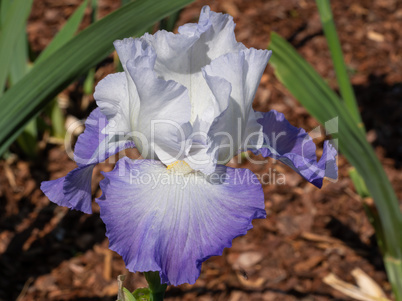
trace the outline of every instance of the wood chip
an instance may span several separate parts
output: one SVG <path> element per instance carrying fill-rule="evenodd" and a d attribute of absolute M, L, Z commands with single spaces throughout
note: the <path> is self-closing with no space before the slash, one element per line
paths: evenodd
<path fill-rule="evenodd" d="M 381 34 L 373 31 L 369 31 L 367 34 L 367 37 L 371 40 L 378 42 L 383 42 L 385 39 L 384 35 Z"/>
<path fill-rule="evenodd" d="M 323 279 L 324 283 L 328 284 L 335 289 L 352 298 L 356 300 L 367 301 L 391 301 L 386 298 L 384 293 L 377 283 L 360 269 L 356 269 L 352 271 L 352 274 L 355 278 L 358 286 L 353 285 L 349 283 L 345 282 L 332 273 L 328 275 Z M 372 286 L 374 283 L 374 287 Z"/>

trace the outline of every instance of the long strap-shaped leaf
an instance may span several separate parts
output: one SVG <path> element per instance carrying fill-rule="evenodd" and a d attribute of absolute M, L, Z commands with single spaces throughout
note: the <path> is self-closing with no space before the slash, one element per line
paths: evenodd
<path fill-rule="evenodd" d="M 68 41 L 72 38 L 78 29 L 83 17 L 85 13 L 85 9 L 88 3 L 88 0 L 85 0 L 75 11 L 68 20 L 63 27 L 52 40 L 49 44 L 40 55 L 35 62 L 36 64 L 41 62 L 62 46 Z"/>
<path fill-rule="evenodd" d="M 339 117 L 339 132 L 331 134 L 339 140 L 339 146 L 344 155 L 363 177 L 372 196 L 376 203 L 386 237 L 386 249 L 393 258 L 402 259 L 402 241 L 402 217 L 396 196 L 388 179 L 372 148 L 339 97 L 335 94 L 315 70 L 295 51 L 293 47 L 278 35 L 273 32 L 269 48 L 274 51 L 270 63 L 274 66 L 276 76 L 316 119 L 323 124 L 335 117 Z"/>
<path fill-rule="evenodd" d="M 5 17 L 3 13 L 4 20 L 1 21 L 2 25 L 0 37 L 0 98 L 3 93 L 6 81 L 7 76 L 8 76 L 13 56 L 14 48 L 20 36 L 20 32 L 24 29 L 26 20 L 28 16 L 32 4 L 32 0 L 14 0 L 9 6 Z M 3 10 L 5 8 L 4 3 L 2 6 Z"/>
<path fill-rule="evenodd" d="M 43 61 L 38 64 L 21 80 L 9 90 L 5 94 L 0 100 L 0 155 L 7 148 L 18 135 L 25 124 L 43 108 L 47 102 L 78 76 L 103 59 L 113 50 L 112 41 L 134 35 L 164 17 L 176 11 L 193 0 L 173 0 L 169 1 L 153 0 L 139 0 L 128 4 L 97 22 L 81 32 L 69 42 Z"/>

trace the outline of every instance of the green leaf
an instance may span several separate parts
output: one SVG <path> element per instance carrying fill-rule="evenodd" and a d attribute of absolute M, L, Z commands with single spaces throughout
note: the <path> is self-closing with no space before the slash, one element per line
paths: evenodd
<path fill-rule="evenodd" d="M 37 136 L 38 136 L 37 126 L 37 122 L 36 118 L 34 118 L 25 126 L 24 130 L 18 137 L 17 141 L 20 148 L 21 148 L 25 155 L 32 159 L 36 158 L 38 150 Z"/>
<path fill-rule="evenodd" d="M 68 42 L 72 38 L 73 38 L 80 25 L 85 13 L 85 9 L 87 6 L 88 0 L 84 0 L 84 1 L 76 10 L 68 20 L 60 31 L 56 35 L 49 44 L 39 56 L 35 63 L 39 63 L 48 57 L 57 50 Z"/>
<path fill-rule="evenodd" d="M 20 36 L 20 32 L 24 30 L 26 21 L 30 11 L 33 0 L 14 0 L 9 6 L 6 15 L 3 11 L 2 25 L 0 37 L 0 98 L 3 93 L 5 86 L 6 80 L 10 70 L 11 62 L 13 59 L 15 46 Z M 3 4 L 6 0 L 2 0 L 2 9 L 8 4 Z"/>
<path fill-rule="evenodd" d="M 335 26 L 329 0 L 316 0 L 316 2 L 319 12 L 323 28 L 330 51 L 339 87 L 340 92 L 347 108 L 357 124 L 365 133 L 364 128 L 355 97 L 349 78 L 343 57 L 342 50 Z"/>
<path fill-rule="evenodd" d="M 127 301 L 136 301 L 141 299 L 134 298 L 136 297 L 127 289 L 123 287 L 124 300 Z"/>
<path fill-rule="evenodd" d="M 59 138 L 64 139 L 66 130 L 65 129 L 65 120 L 64 115 L 61 109 L 57 100 L 57 98 L 50 103 L 51 107 L 50 116 L 52 123 L 52 135 L 55 137 Z"/>
<path fill-rule="evenodd" d="M 357 192 L 362 199 L 369 197 L 370 197 L 370 194 L 365 184 L 363 179 L 361 177 L 357 172 L 355 168 L 351 168 L 349 171 L 349 175 L 355 187 Z"/>
<path fill-rule="evenodd" d="M 85 95 L 90 95 L 92 94 L 94 90 L 95 76 L 95 68 L 91 68 L 88 72 L 87 76 L 83 84 L 83 91 Z"/>
<path fill-rule="evenodd" d="M 46 104 L 50 100 L 79 76 L 104 59 L 113 49 L 113 41 L 134 35 L 168 15 L 193 1 L 187 0 L 162 1 L 158 0 L 139 0 L 130 3 L 98 21 L 81 32 L 67 43 L 44 60 L 35 65 L 33 69 L 21 80 L 4 94 L 0 101 L 0 149 L 0 154 L 4 152 L 21 131 L 25 124 L 42 109 Z"/>
<path fill-rule="evenodd" d="M 148 301 L 152 300 L 151 297 L 151 290 L 148 288 L 137 288 L 132 294 L 133 298 L 137 301 Z"/>
<path fill-rule="evenodd" d="M 121 0 L 121 5 L 123 6 L 133 1 L 134 0 Z"/>
<path fill-rule="evenodd" d="M 91 17 L 91 23 L 92 23 L 98 20 L 98 15 L 99 11 L 98 10 L 98 0 L 91 0 L 91 6 L 92 10 Z"/>
<path fill-rule="evenodd" d="M 27 36 L 25 31 L 21 31 L 15 46 L 14 52 L 13 59 L 11 63 L 9 74 L 10 86 L 14 85 L 16 83 L 25 76 L 28 71 L 28 65 L 29 61 L 28 56 L 28 45 Z"/>
<path fill-rule="evenodd" d="M 319 75 L 297 52 L 291 45 L 278 35 L 273 32 L 269 48 L 274 51 L 270 63 L 275 69 L 275 75 L 321 124 L 325 124 L 329 121 L 338 119 L 339 131 L 333 131 L 337 127 L 332 128 L 331 135 L 339 141 L 339 148 L 365 181 L 368 190 L 375 201 L 384 231 L 387 235 L 385 243 L 388 254 L 396 258 L 402 258 L 402 233 L 398 230 L 402 228 L 402 217 L 396 196 L 388 179 L 381 165 L 372 148 L 344 104 Z"/>
<path fill-rule="evenodd" d="M 8 78 L 9 78 L 9 86 L 12 86 L 25 76 L 28 71 L 28 45 L 27 36 L 25 30 L 20 30 L 16 35 L 16 40 L 13 51 L 12 59 L 10 62 Z M 24 130 L 18 138 L 17 141 L 22 150 L 29 158 L 34 159 L 37 153 L 37 138 L 38 136 L 36 120 L 32 119 L 26 126 Z M 10 0 L 2 0 L 1 5 L 1 22 L 4 22 L 9 12 L 12 1 Z M 22 28 L 26 28 L 26 21 L 25 19 Z"/>

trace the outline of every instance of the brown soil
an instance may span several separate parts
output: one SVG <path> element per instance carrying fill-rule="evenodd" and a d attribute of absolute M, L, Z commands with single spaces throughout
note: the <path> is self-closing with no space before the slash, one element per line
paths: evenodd
<path fill-rule="evenodd" d="M 341 155 L 339 161 L 339 180 L 335 183 L 326 181 L 321 191 L 307 183 L 283 165 L 274 162 L 262 168 L 248 166 L 256 173 L 271 172 L 272 178 L 282 173 L 286 178 L 286 185 L 264 185 L 268 218 L 254 221 L 254 228 L 246 235 L 234 240 L 232 248 L 225 250 L 223 256 L 211 258 L 204 263 L 201 275 L 196 284 L 168 288 L 165 300 L 265 300 L 350 300 L 323 283 L 321 279 L 331 272 L 350 282 L 354 282 L 350 272 L 358 266 L 372 277 L 387 293 L 391 293 L 380 254 L 376 245 L 374 234 L 348 176 L 349 165 Z M 94 203 L 94 215 L 87 215 L 57 206 L 49 202 L 39 189 L 40 181 L 61 177 L 75 167 L 62 146 L 51 144 L 45 135 L 41 143 L 41 152 L 37 160 L 26 160 L 15 146 L 11 149 L 15 154 L 0 162 L 0 300 L 101 300 L 115 300 L 117 291 L 116 276 L 128 273 L 120 256 L 109 250 L 104 226 L 99 217 L 99 207 Z M 402 2 L 394 0 L 358 0 L 349 6 L 345 1 L 333 0 L 332 5 L 345 58 L 368 132 L 368 139 L 373 145 L 400 199 L 402 198 L 402 174 L 400 170 L 402 162 L 402 134 L 400 117 L 402 113 Z M 335 89 L 335 76 L 314 1 L 244 0 L 209 1 L 198 0 L 182 12 L 179 23 L 195 22 L 202 6 L 208 3 L 213 10 L 230 13 L 235 18 L 237 39 L 248 47 L 267 48 L 270 32 L 275 31 L 290 41 Z M 29 37 L 34 54 L 41 51 L 82 0 L 35 0 L 28 27 Z M 268 67 L 264 75 L 254 103 L 254 109 L 261 111 L 275 109 L 284 113 L 290 122 L 309 131 L 319 125 L 274 77 L 272 68 Z M 83 119 L 94 106 L 93 98 L 82 97 L 82 78 L 63 92 L 69 104 L 64 112 Z M 97 81 L 114 70 L 110 57 L 99 65 L 96 72 Z M 125 285 L 131 289 L 147 285 L 143 277 L 138 273 L 130 276 Z M 119 7 L 118 1 L 100 0 L 101 16 Z M 100 170 L 111 170 L 112 164 L 104 164 L 96 169 L 96 182 L 101 179 Z M 89 25 L 89 8 L 82 27 Z M 94 182 L 94 197 L 101 193 Z"/>

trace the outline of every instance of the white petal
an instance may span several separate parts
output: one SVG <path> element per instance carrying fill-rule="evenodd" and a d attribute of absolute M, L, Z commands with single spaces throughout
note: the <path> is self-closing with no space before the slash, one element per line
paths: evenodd
<path fill-rule="evenodd" d="M 135 131 L 137 121 L 138 121 L 139 108 L 140 104 L 137 88 L 134 83 L 127 69 L 127 62 L 130 60 L 134 60 L 138 57 L 143 56 L 147 56 L 151 57 L 154 54 L 151 47 L 144 41 L 141 39 L 126 38 L 128 39 L 117 40 L 113 43 L 118 54 L 120 60 L 125 71 L 128 94 L 129 99 L 128 106 L 124 107 L 123 109 L 128 118 L 130 125 L 131 132 Z"/>
<path fill-rule="evenodd" d="M 250 133 L 246 133 L 246 128 L 255 128 L 256 122 L 252 121 L 248 122 L 252 109 L 252 103 L 261 77 L 270 56 L 271 52 L 267 51 L 251 49 L 249 49 L 236 53 L 230 53 L 222 56 L 216 59 L 209 65 L 204 68 L 204 75 L 207 82 L 217 101 L 221 102 L 225 102 L 226 97 L 222 93 L 222 87 L 224 82 L 229 83 L 232 88 L 227 109 L 219 116 L 213 126 L 213 131 L 214 139 L 218 145 L 222 145 L 219 151 L 218 163 L 225 163 L 238 153 L 243 146 L 245 138 Z M 217 136 L 215 132 L 227 133 L 227 137 L 224 135 Z M 231 145 L 227 147 L 222 147 L 223 143 Z M 221 86 L 217 84 L 219 78 L 221 82 Z M 257 142 L 262 139 L 257 137 Z M 259 126 L 258 131 L 262 131 Z"/>
<path fill-rule="evenodd" d="M 125 72 L 111 74 L 102 79 L 95 88 L 94 97 L 98 106 L 100 107 L 100 111 L 105 115 L 109 122 L 109 127 L 113 126 L 113 131 L 118 132 L 131 132 L 130 123 L 130 116 L 128 115 L 129 109 L 129 99 L 127 87 L 127 81 Z"/>
<path fill-rule="evenodd" d="M 181 85 L 173 81 L 166 81 L 157 77 L 153 69 L 155 61 L 155 57 L 152 52 L 132 60 L 128 60 L 126 67 L 136 87 L 140 101 L 140 106 L 137 123 L 134 129 L 144 135 L 145 141 L 135 140 L 137 146 L 145 158 L 153 158 L 154 152 L 159 159 L 166 164 L 182 159 L 187 153 L 190 146 L 186 142 L 188 135 L 193 131 L 189 122 L 191 109 L 187 89 Z"/>
<path fill-rule="evenodd" d="M 197 116 L 202 116 L 209 106 L 213 105 L 214 100 L 202 75 L 201 69 L 217 57 L 230 52 L 236 52 L 246 48 L 244 45 L 235 41 L 234 30 L 235 25 L 231 16 L 220 14 L 213 12 L 207 6 L 202 9 L 200 19 L 198 24 L 188 24 L 179 28 L 179 34 L 177 35 L 163 31 L 158 32 L 154 35 L 145 35 L 143 38 L 152 45 L 156 52 L 157 56 L 155 67 L 157 74 L 167 80 L 174 80 L 186 87 L 189 91 L 192 108 L 191 121 L 193 123 Z"/>

